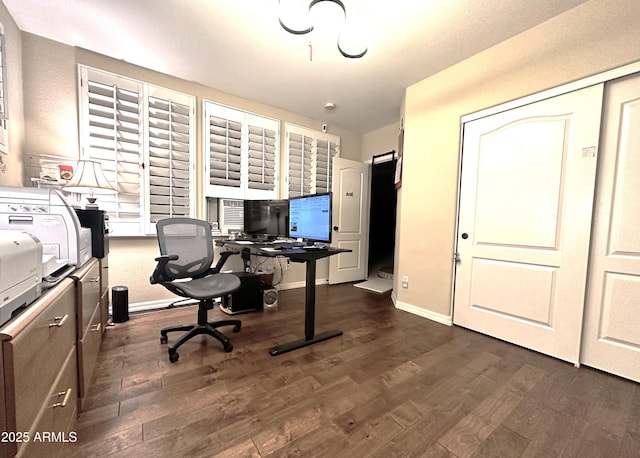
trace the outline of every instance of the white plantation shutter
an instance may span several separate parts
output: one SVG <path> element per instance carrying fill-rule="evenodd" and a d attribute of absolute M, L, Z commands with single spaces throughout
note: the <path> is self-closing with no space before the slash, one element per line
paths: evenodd
<path fill-rule="evenodd" d="M 288 197 L 293 197 L 331 191 L 332 171 L 332 162 L 333 157 L 339 156 L 339 150 L 340 138 L 329 134 L 289 124 L 286 124 L 286 128 L 287 173 L 287 179 Z"/>
<path fill-rule="evenodd" d="M 315 182 L 315 193 L 329 192 L 331 190 L 332 174 L 332 159 L 337 155 L 338 149 L 337 143 L 335 141 L 324 139 L 318 139 L 317 144 L 315 161 L 313 169 L 312 181 Z"/>
<path fill-rule="evenodd" d="M 255 189 L 271 190 L 275 189 L 275 153 L 276 131 L 253 126 L 249 126 L 248 159 L 248 187 Z"/>
<path fill-rule="evenodd" d="M 289 159 L 288 169 L 289 173 L 288 186 L 289 197 L 293 197 L 311 194 L 311 182 L 313 137 L 302 133 L 288 132 L 287 136 L 288 140 L 288 161 Z"/>
<path fill-rule="evenodd" d="M 193 188 L 192 164 L 191 157 L 193 132 L 192 107 L 189 103 L 191 97 L 154 88 L 153 94 L 148 97 L 148 142 L 149 223 L 155 223 L 162 218 L 191 216 L 194 205 L 195 190 Z"/>
<path fill-rule="evenodd" d="M 81 66 L 81 126 L 83 158 L 90 158 L 100 162 L 107 178 L 118 192 L 113 195 L 99 195 L 98 206 L 109 214 L 112 235 L 138 235 L 155 233 L 154 223 L 159 219 L 172 216 L 188 216 L 194 213 L 195 192 L 192 188 L 193 161 L 195 146 L 194 104 L 193 97 L 101 71 Z"/>
<path fill-rule="evenodd" d="M 100 162 L 107 178 L 118 192 L 112 195 L 101 195 L 98 200 L 99 207 L 110 215 L 110 225 L 116 233 L 136 234 L 141 231 L 141 213 L 143 208 L 141 162 L 142 164 L 142 116 L 140 104 L 142 87 L 140 83 L 83 67 L 82 77 L 83 120 L 83 156 Z"/>
<path fill-rule="evenodd" d="M 278 198 L 279 140 L 279 121 L 255 115 L 232 108 L 205 101 L 204 106 L 204 143 L 203 147 L 205 168 L 205 195 L 211 197 L 241 199 Z"/>
<path fill-rule="evenodd" d="M 203 149 L 205 153 L 205 175 L 207 179 L 207 194 L 212 196 L 241 198 L 242 186 L 242 146 L 243 116 L 228 108 L 205 102 L 204 110 L 205 134 Z"/>
<path fill-rule="evenodd" d="M 245 193 L 245 198 L 256 199 L 278 198 L 279 154 L 279 121 L 259 116 L 246 114 L 247 126 L 247 189 Z"/>

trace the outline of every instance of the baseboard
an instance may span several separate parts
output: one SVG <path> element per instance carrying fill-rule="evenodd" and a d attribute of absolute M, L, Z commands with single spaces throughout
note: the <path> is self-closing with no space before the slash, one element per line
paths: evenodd
<path fill-rule="evenodd" d="M 448 326 L 452 326 L 452 317 L 448 315 L 439 314 L 413 305 L 396 300 L 394 294 L 392 294 L 392 298 L 394 302 L 396 308 L 428 319 Z"/>
<path fill-rule="evenodd" d="M 301 281 L 297 282 L 292 282 L 279 284 L 275 287 L 279 290 L 286 290 L 291 289 L 304 288 L 306 285 L 305 281 Z M 328 284 L 328 278 L 325 278 L 321 279 L 316 279 L 315 285 L 324 285 Z"/>
<path fill-rule="evenodd" d="M 129 304 L 129 313 L 144 312 L 153 310 L 166 309 L 171 304 L 181 299 L 182 298 L 177 297 L 172 299 L 166 299 L 154 301 L 149 301 L 133 303 Z M 299 282 L 292 282 L 276 285 L 277 290 L 285 290 L 292 289 L 303 288 L 307 285 L 304 280 Z M 316 280 L 316 285 L 323 285 L 328 284 L 328 279 L 326 278 Z"/>
<path fill-rule="evenodd" d="M 129 308 L 128 310 L 130 313 L 143 312 L 154 310 L 165 309 L 175 302 L 180 301 L 181 297 L 175 297 L 177 298 L 159 300 L 155 301 L 148 301 L 129 304 Z M 197 301 L 194 300 L 193 305 L 197 305 Z M 110 308 L 110 314 L 112 311 L 110 306 Z M 184 303 L 186 306 L 187 302 Z"/>

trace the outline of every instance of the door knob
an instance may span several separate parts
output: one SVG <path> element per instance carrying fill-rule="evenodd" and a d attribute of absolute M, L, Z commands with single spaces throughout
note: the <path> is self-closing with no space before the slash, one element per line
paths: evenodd
<path fill-rule="evenodd" d="M 333 230 L 336 231 L 340 230 L 339 229 L 339 227 L 337 226 L 333 226 Z"/>
<path fill-rule="evenodd" d="M 466 240 L 468 238 L 468 234 L 467 233 L 463 233 L 461 236 L 463 240 L 464 239 Z"/>

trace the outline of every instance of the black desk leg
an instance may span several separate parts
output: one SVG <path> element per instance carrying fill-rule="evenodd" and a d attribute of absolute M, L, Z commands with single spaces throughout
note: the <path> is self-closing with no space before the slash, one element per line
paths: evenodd
<path fill-rule="evenodd" d="M 323 332 L 315 335 L 315 291 L 316 269 L 316 258 L 306 260 L 306 276 L 305 317 L 305 338 L 276 346 L 270 350 L 270 355 L 275 356 L 296 349 L 310 345 L 318 342 L 342 335 L 342 330 L 332 330 Z"/>
<path fill-rule="evenodd" d="M 315 320 L 315 292 L 316 284 L 315 286 L 316 272 L 316 259 L 314 258 L 306 261 L 306 282 L 305 286 L 306 290 L 305 299 L 305 339 L 310 340 L 314 338 Z"/>

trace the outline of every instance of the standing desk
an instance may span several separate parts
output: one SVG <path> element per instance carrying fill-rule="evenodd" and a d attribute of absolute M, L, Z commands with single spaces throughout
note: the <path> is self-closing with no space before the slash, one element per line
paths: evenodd
<path fill-rule="evenodd" d="M 315 334 L 315 296 L 316 260 L 344 252 L 348 252 L 352 250 L 330 247 L 323 249 L 306 250 L 302 248 L 290 248 L 282 250 L 272 250 L 276 245 L 265 243 L 259 243 L 243 244 L 233 240 L 217 240 L 216 245 L 225 247 L 258 256 L 271 257 L 283 256 L 289 258 L 292 262 L 306 263 L 305 298 L 305 338 L 278 345 L 270 349 L 270 355 L 275 356 L 341 335 L 343 331 L 336 329 Z"/>

